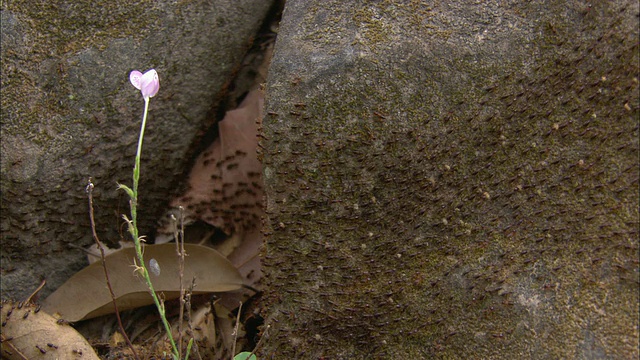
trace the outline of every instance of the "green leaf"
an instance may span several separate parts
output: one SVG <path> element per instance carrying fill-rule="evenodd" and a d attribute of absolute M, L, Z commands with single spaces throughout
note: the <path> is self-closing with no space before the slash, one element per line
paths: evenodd
<path fill-rule="evenodd" d="M 185 359 L 186 360 L 188 360 L 190 355 L 191 349 L 194 342 L 194 340 L 192 337 L 189 341 L 186 352 Z"/>
<path fill-rule="evenodd" d="M 252 352 L 241 352 L 234 357 L 234 360 L 248 360 L 246 359 L 253 360 L 257 360 L 257 357 L 253 354 L 250 353 Z"/>
<path fill-rule="evenodd" d="M 124 190 L 128 195 L 131 199 L 134 199 L 134 194 L 132 189 L 125 185 L 117 183 L 118 187 L 116 188 L 119 190 Z"/>

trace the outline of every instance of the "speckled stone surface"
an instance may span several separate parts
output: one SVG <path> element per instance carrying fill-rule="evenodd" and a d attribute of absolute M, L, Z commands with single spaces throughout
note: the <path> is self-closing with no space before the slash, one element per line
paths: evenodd
<path fill-rule="evenodd" d="M 638 9 L 637 1 L 558 1 L 360 2 L 289 0 L 284 11 L 266 91 L 263 149 L 267 220 L 265 270 L 269 285 L 262 313 L 269 328 L 259 359 L 513 359 L 517 358 L 628 359 L 638 358 Z"/>
<path fill-rule="evenodd" d="M 139 213 L 142 234 L 151 235 L 157 219 L 170 199 L 178 180 L 186 176 L 194 140 L 215 120 L 215 103 L 236 71 L 268 11 L 272 1 L 243 0 L 239 1 L 111 1 L 99 3 L 84 1 L 11 1 L 3 3 L 1 12 L 2 50 L 2 213 L 1 217 L 2 297 L 23 298 L 46 277 L 45 295 L 87 263 L 80 251 L 68 248 L 67 244 L 86 245 L 92 243 L 85 189 L 89 176 L 94 179 L 97 229 L 102 240 L 115 243 L 127 234 L 120 215 L 128 212 L 128 200 L 123 192 L 116 192 L 117 181 L 131 186 L 131 174 L 144 104 L 141 95 L 128 81 L 129 71 L 156 68 L 160 78 L 160 91 L 151 101 L 142 159 Z"/>

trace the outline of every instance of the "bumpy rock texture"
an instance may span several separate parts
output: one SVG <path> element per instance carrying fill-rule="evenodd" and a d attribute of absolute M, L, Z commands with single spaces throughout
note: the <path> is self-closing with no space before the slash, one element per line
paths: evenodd
<path fill-rule="evenodd" d="M 289 0 L 286 5 L 267 85 L 263 147 L 267 221 L 266 271 L 270 284 L 263 313 L 270 328 L 259 358 L 403 359 L 438 358 L 638 358 L 638 305 L 638 2 L 626 0 L 601 2 L 561 1 L 358 2 Z"/>
<path fill-rule="evenodd" d="M 83 253 L 68 248 L 66 244 L 86 245 L 91 243 L 85 187 L 90 176 L 94 180 L 97 229 L 103 241 L 114 242 L 127 235 L 120 215 L 128 212 L 128 200 L 123 192 L 116 192 L 116 181 L 131 186 L 131 174 L 143 107 L 142 96 L 128 82 L 129 71 L 154 68 L 159 72 L 161 88 L 157 96 L 152 99 L 143 152 L 139 214 L 141 233 L 151 235 L 157 218 L 170 198 L 177 178 L 182 178 L 191 156 L 191 144 L 215 119 L 213 105 L 236 70 L 269 9 L 271 1 L 245 0 L 233 2 L 213 1 L 107 1 L 98 6 L 92 1 L 5 1 L 1 10 L 2 39 L 2 296 L 19 298 L 30 292 L 45 277 L 49 283 L 45 295 L 85 264 Z"/>

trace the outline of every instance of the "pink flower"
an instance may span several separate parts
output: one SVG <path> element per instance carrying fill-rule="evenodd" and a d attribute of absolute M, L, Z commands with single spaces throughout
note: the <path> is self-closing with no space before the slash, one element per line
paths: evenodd
<path fill-rule="evenodd" d="M 159 79 L 157 73 L 153 68 L 143 74 L 139 71 L 135 70 L 130 73 L 130 80 L 133 86 L 141 91 L 143 97 L 146 100 L 156 95 L 159 89 Z"/>

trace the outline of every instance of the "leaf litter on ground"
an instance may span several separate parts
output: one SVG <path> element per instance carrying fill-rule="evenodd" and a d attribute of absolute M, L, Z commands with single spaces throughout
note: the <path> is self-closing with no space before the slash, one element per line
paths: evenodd
<path fill-rule="evenodd" d="M 39 306 L 29 303 L 18 303 L 11 301 L 3 301 L 1 310 L 2 332 L 1 347 L 2 351 L 0 358 L 5 359 L 77 359 L 81 358 L 87 360 L 99 359 L 94 350 L 85 338 L 65 322 L 60 322 L 52 316 L 41 310 Z"/>

